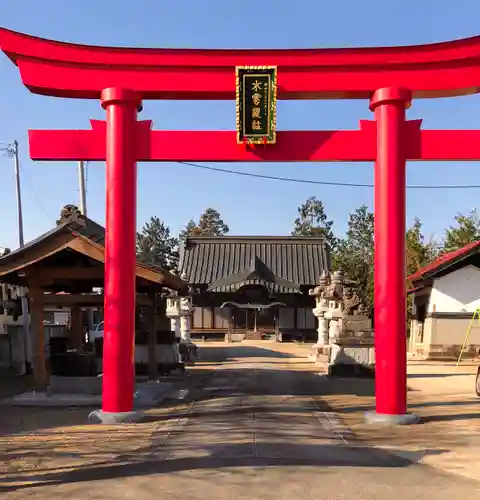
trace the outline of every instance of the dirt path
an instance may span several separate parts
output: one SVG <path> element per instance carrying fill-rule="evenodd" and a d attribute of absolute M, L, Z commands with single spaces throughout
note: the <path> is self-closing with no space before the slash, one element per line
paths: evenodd
<path fill-rule="evenodd" d="M 371 403 L 371 381 L 331 381 L 315 373 L 315 369 L 291 347 L 281 349 L 263 344 L 259 345 L 201 346 L 202 362 L 181 382 L 189 391 L 189 398 L 182 404 L 169 404 L 149 411 L 149 421 L 134 425 L 108 426 L 69 424 L 65 410 L 58 410 L 56 425 L 43 421 L 38 429 L 26 435 L 4 434 L 0 443 L 6 468 L 0 478 L 0 490 L 6 500 L 23 498 L 49 500 L 66 496 L 70 499 L 161 498 L 192 500 L 208 497 L 222 499 L 360 499 L 378 500 L 399 495 L 405 499 L 460 499 L 477 497 L 479 484 L 456 476 L 443 474 L 434 468 L 419 465 L 414 458 L 402 459 L 400 449 L 395 453 L 388 453 L 371 445 L 377 445 L 355 419 L 361 414 L 360 405 Z M 350 426 L 358 432 L 358 437 L 351 433 Z"/>

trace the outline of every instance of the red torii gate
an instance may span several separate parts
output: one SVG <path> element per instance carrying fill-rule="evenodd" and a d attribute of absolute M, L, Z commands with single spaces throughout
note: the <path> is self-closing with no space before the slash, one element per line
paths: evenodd
<path fill-rule="evenodd" d="M 407 414 L 406 389 L 405 199 L 406 161 L 480 160 L 480 130 L 421 130 L 421 120 L 406 121 L 405 112 L 413 98 L 450 97 L 480 92 L 480 37 L 430 45 L 382 48 L 274 50 L 208 50 L 115 48 L 78 45 L 47 40 L 0 29 L 0 47 L 19 68 L 23 83 L 34 93 L 58 97 L 99 99 L 106 112 L 106 121 L 91 121 L 91 130 L 30 131 L 30 153 L 33 160 L 106 160 L 107 197 L 106 213 L 105 317 L 103 394 L 102 416 L 119 420 L 132 418 L 134 377 L 133 354 L 134 349 L 136 170 L 136 161 L 250 162 L 255 161 L 375 161 L 375 336 L 376 358 L 376 412 L 369 418 L 392 423 L 415 422 L 415 416 Z M 275 145 L 238 145 L 235 132 L 151 131 L 151 121 L 136 121 L 144 99 L 233 100 L 235 96 L 235 66 L 274 65 L 278 67 L 278 99 L 368 99 L 376 121 L 361 121 L 359 131 L 279 131 Z"/>

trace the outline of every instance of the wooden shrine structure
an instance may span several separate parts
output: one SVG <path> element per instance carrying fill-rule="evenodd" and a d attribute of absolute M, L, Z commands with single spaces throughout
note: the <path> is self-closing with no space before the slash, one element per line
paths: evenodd
<path fill-rule="evenodd" d="M 44 309 L 46 305 L 70 308 L 70 340 L 73 347 L 80 348 L 84 334 L 81 322 L 81 307 L 103 307 L 104 298 L 102 294 L 93 293 L 93 288 L 104 288 L 104 272 L 105 254 L 104 243 L 105 233 L 104 228 L 90 219 L 78 215 L 58 222 L 57 227 L 28 243 L 24 246 L 0 258 L 0 282 L 28 288 L 28 298 L 31 328 L 31 343 L 34 386 L 37 391 L 44 391 L 48 386 L 48 372 L 46 363 L 44 325 Z M 157 267 L 150 266 L 137 262 L 135 270 L 136 276 L 136 305 L 149 308 L 151 312 L 148 328 L 149 375 L 154 377 L 157 369 L 156 354 L 159 294 L 168 290 L 182 290 L 187 284 L 177 276 Z"/>
<path fill-rule="evenodd" d="M 190 334 L 205 337 L 212 336 L 232 340 L 271 338 L 278 340 L 304 339 L 313 340 L 317 338 L 316 321 L 312 311 L 315 306 L 315 299 L 308 294 L 308 290 L 316 286 L 320 276 L 331 271 L 330 251 L 323 237 L 273 236 L 190 236 L 181 244 L 179 268 L 181 274 L 197 292 L 192 297 L 194 307 Z"/>

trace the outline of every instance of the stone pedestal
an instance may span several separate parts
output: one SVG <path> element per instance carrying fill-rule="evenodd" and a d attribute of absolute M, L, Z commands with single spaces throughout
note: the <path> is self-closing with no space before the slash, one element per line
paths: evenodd
<path fill-rule="evenodd" d="M 359 315 L 351 315 L 345 314 L 339 307 L 334 307 L 325 314 L 326 318 L 330 317 L 329 332 L 328 360 L 324 366 L 327 373 L 333 376 L 371 376 L 374 374 L 375 356 L 372 326 L 371 321 L 367 316 Z"/>
<path fill-rule="evenodd" d="M 322 365 L 327 373 L 332 376 L 374 376 L 375 356 L 373 333 L 371 326 L 371 321 L 368 317 L 359 315 L 345 315 L 338 307 L 328 309 L 324 316 L 329 323 L 328 330 L 328 344 L 323 346 L 317 345 L 313 347 L 314 355 L 308 357 L 318 364 Z"/>
<path fill-rule="evenodd" d="M 353 315 L 344 315 L 338 319 L 339 327 L 342 332 L 349 332 L 355 337 L 363 337 L 366 333 L 366 339 L 370 337 L 369 333 L 371 332 L 372 328 L 372 324 L 371 319 L 365 316 Z"/>
<path fill-rule="evenodd" d="M 375 351 L 374 346 L 373 333 L 363 332 L 362 336 L 358 335 L 353 337 L 338 338 L 330 347 L 329 359 L 325 367 L 328 374 L 332 376 L 373 376 L 375 371 Z"/>

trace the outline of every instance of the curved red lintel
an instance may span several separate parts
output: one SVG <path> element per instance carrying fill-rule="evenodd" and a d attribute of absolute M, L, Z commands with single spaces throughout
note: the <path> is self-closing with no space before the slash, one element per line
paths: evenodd
<path fill-rule="evenodd" d="M 402 86 L 412 89 L 414 97 L 439 97 L 465 95 L 480 92 L 480 36 L 449 42 L 412 46 L 369 48 L 246 50 L 176 49 L 151 49 L 89 46 L 48 40 L 0 28 L 0 47 L 20 69 L 23 82 L 31 91 L 45 95 L 78 98 L 99 98 L 102 89 L 114 85 L 120 85 L 140 91 L 144 99 L 235 99 L 235 78 L 234 67 L 238 65 L 278 65 L 278 98 L 286 99 L 369 98 L 376 89 L 387 86 Z"/>

